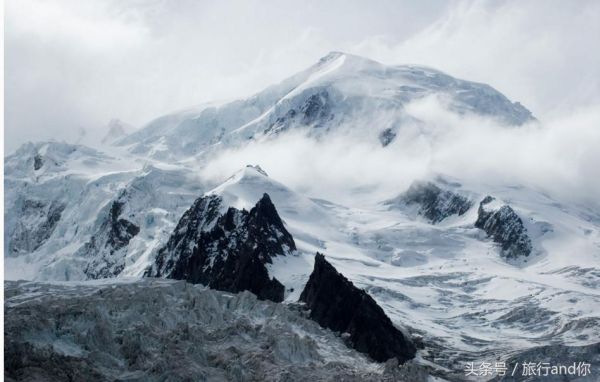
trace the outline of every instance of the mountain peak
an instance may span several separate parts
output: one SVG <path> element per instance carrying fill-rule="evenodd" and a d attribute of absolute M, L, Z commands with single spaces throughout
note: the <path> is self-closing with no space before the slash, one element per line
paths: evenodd
<path fill-rule="evenodd" d="M 345 53 L 338 51 L 331 51 L 326 55 L 322 57 L 319 61 L 320 62 L 326 62 L 334 60 L 344 55 L 345 55 Z"/>
<path fill-rule="evenodd" d="M 339 51 L 332 51 L 319 59 L 318 63 L 324 63 L 331 62 L 343 58 L 345 62 L 352 63 L 361 63 L 373 65 L 373 64 L 381 66 L 386 66 L 378 62 L 366 57 L 348 53 Z"/>
<path fill-rule="evenodd" d="M 236 145 L 266 136 L 275 136 L 285 131 L 298 128 L 309 128 L 315 136 L 326 134 L 342 126 L 369 126 L 367 133 L 372 140 L 381 140 L 382 133 L 386 137 L 384 146 L 391 142 L 397 129 L 407 121 L 418 119 L 407 111 L 406 105 L 429 96 L 441 97 L 449 110 L 459 114 L 473 114 L 498 120 L 508 125 L 517 126 L 533 119 L 529 110 L 517 103 L 513 103 L 506 97 L 487 85 L 458 79 L 434 69 L 409 65 L 386 65 L 367 58 L 343 52 L 333 51 L 324 56 L 314 65 L 248 98 L 205 108 L 191 112 L 174 113 L 154 120 L 144 128 L 118 141 L 118 145 L 131 144 L 130 150 L 137 154 L 143 153 L 156 158 L 182 157 L 198 154 L 212 147 Z M 377 125 L 347 122 L 359 120 L 378 121 Z"/>
<path fill-rule="evenodd" d="M 300 301 L 306 304 L 310 311 L 309 316 L 322 326 L 341 333 L 347 333 L 352 347 L 359 351 L 367 354 L 376 361 L 384 362 L 391 358 L 395 358 L 402 363 L 415 357 L 416 347 L 401 331 L 396 328 L 384 311 L 368 293 L 357 287 L 326 260 L 324 255 L 317 252 L 315 257 L 314 268 L 305 287 L 300 296 Z"/>
<path fill-rule="evenodd" d="M 216 205 L 221 201 L 218 197 L 210 195 L 201 197 L 186 211 L 166 244 L 158 252 L 155 263 L 146 271 L 146 276 L 157 276 L 185 280 L 192 283 L 202 283 L 212 288 L 236 293 L 247 290 L 256 294 L 258 298 L 281 302 L 284 297 L 284 286 L 275 278 L 271 278 L 265 265 L 272 262 L 271 257 L 284 256 L 297 249 L 291 235 L 286 229 L 267 193 L 249 212 L 230 207 L 223 213 L 219 213 Z M 199 224 L 210 221 L 210 224 Z"/>
<path fill-rule="evenodd" d="M 343 78 L 349 75 L 352 77 L 358 72 L 377 72 L 386 70 L 386 66 L 378 62 L 365 57 L 338 51 L 332 51 L 320 59 L 309 71 L 310 75 L 307 81 L 312 82 L 318 78 L 323 78 L 338 77 Z"/>
<path fill-rule="evenodd" d="M 268 177 L 268 174 L 258 165 L 252 165 L 248 164 L 247 166 L 246 164 L 246 170 L 249 171 L 255 171 L 262 175 L 266 177 Z M 243 169 L 242 171 L 244 171 Z"/>

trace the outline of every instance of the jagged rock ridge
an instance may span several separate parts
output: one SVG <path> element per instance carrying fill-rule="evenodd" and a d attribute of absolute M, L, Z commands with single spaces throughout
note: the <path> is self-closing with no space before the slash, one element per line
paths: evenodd
<path fill-rule="evenodd" d="M 532 244 L 522 220 L 510 206 L 505 204 L 500 206 L 492 206 L 495 197 L 487 196 L 481 202 L 478 211 L 478 217 L 475 223 L 475 227 L 482 229 L 501 247 L 501 255 L 507 259 L 514 259 L 529 256 L 532 251 Z"/>
<path fill-rule="evenodd" d="M 34 157 L 34 170 L 38 170 L 43 167 L 44 162 L 42 158 L 39 154 L 36 154 Z"/>
<path fill-rule="evenodd" d="M 250 211 L 239 210 L 230 206 L 224 214 L 220 214 L 221 198 L 216 195 L 204 196 L 196 200 L 192 207 L 184 214 L 166 245 L 159 250 L 154 265 L 146 272 L 147 276 L 162 277 L 185 280 L 194 283 L 202 283 L 212 288 L 231 292 L 250 291 L 254 293 L 261 299 L 266 299 L 278 302 L 284 299 L 284 286 L 275 278 L 270 278 L 265 264 L 272 262 L 271 258 L 278 255 L 285 255 L 296 249 L 293 238 L 286 229 L 268 195 L 264 195 Z"/>
<path fill-rule="evenodd" d="M 325 259 L 322 254 L 316 253 L 314 269 L 300 297 L 300 301 L 306 303 L 310 311 L 310 317 L 322 326 L 337 332 L 349 334 L 350 345 L 358 351 L 365 353 L 378 362 L 383 362 L 395 357 L 400 362 L 404 362 L 414 357 L 416 352 L 415 346 L 396 328 L 380 306 L 363 290 L 356 287 L 330 264 Z"/>
<path fill-rule="evenodd" d="M 117 276 L 125 268 L 125 253 L 128 245 L 132 238 L 136 236 L 140 231 L 140 227 L 128 220 L 122 217 L 124 207 L 127 193 L 123 191 L 120 196 L 111 203 L 106 215 L 96 233 L 78 250 L 78 254 L 86 255 L 91 259 L 86 267 L 84 271 L 88 278 L 94 279 L 112 277 Z"/>

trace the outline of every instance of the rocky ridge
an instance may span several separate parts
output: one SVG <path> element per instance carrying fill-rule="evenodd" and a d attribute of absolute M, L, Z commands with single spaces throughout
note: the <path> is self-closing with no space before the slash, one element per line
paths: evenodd
<path fill-rule="evenodd" d="M 268 195 L 264 195 L 250 211 L 228 208 L 224 214 L 220 214 L 221 198 L 216 195 L 209 195 L 199 198 L 183 216 L 165 246 L 158 251 L 155 264 L 146 272 L 146 276 L 163 277 L 184 280 L 194 283 L 201 283 L 215 289 L 233 292 L 248 290 L 254 293 L 261 299 L 266 299 L 278 302 L 284 299 L 284 287 L 276 278 L 270 278 L 265 264 L 270 263 L 273 256 L 284 256 L 296 249 L 294 240 L 285 227 Z"/>
<path fill-rule="evenodd" d="M 481 202 L 478 211 L 478 215 L 475 227 L 482 229 L 497 243 L 500 245 L 501 252 L 501 256 L 507 259 L 513 259 L 530 256 L 532 250 L 532 243 L 523 222 L 516 212 L 508 204 L 503 204 L 493 203 L 496 199 L 490 196 L 486 196 Z"/>
<path fill-rule="evenodd" d="M 324 327 L 340 333 L 348 339 L 349 345 L 360 352 L 368 354 L 374 361 L 383 362 L 393 358 L 402 363 L 415 357 L 416 348 L 406 336 L 394 326 L 381 307 L 363 290 L 356 287 L 330 264 L 326 260 L 322 254 L 316 253 L 314 269 L 300 297 L 300 301 L 305 303 L 310 312 L 310 317 Z"/>

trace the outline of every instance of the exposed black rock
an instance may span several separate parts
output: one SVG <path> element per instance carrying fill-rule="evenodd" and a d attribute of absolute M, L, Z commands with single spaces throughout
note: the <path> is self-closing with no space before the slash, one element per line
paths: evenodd
<path fill-rule="evenodd" d="M 125 206 L 126 193 L 122 193 L 117 200 L 111 202 L 107 215 L 103 220 L 95 234 L 78 251 L 78 253 L 93 258 L 86 267 L 84 271 L 87 276 L 92 279 L 115 277 L 125 268 L 125 254 L 126 248 L 130 241 L 134 237 L 139 233 L 140 229 L 137 225 L 122 217 L 123 210 Z"/>
<path fill-rule="evenodd" d="M 62 202 L 56 201 L 49 202 L 45 201 L 31 199 L 27 199 L 22 202 L 20 213 L 21 218 L 17 223 L 14 230 L 10 235 L 8 251 L 10 255 L 17 255 L 21 253 L 29 253 L 34 251 L 44 244 L 54 231 L 61 217 L 65 206 Z"/>
<path fill-rule="evenodd" d="M 325 259 L 322 254 L 316 253 L 314 269 L 300 297 L 300 301 L 305 302 L 310 311 L 310 317 L 322 326 L 341 333 L 348 333 L 350 345 L 355 349 L 370 356 L 374 361 L 383 362 L 395 357 L 401 363 L 415 357 L 416 347 L 396 328 L 380 306 L 363 290 L 356 287 L 330 264 Z"/>
<path fill-rule="evenodd" d="M 265 133 L 276 133 L 284 131 L 294 124 L 301 126 L 311 126 L 317 128 L 322 126 L 333 118 L 332 108 L 333 100 L 329 90 L 325 89 L 321 89 L 312 94 L 308 94 L 306 98 L 303 102 L 294 106 L 290 104 L 290 109 L 282 113 L 265 131 Z"/>
<path fill-rule="evenodd" d="M 379 139 L 383 147 L 385 147 L 391 143 L 397 135 L 392 128 L 388 128 L 384 130 L 379 134 Z"/>
<path fill-rule="evenodd" d="M 194 283 L 202 283 L 212 288 L 231 292 L 250 291 L 260 298 L 280 302 L 284 297 L 284 287 L 276 278 L 270 279 L 265 264 L 272 262 L 271 258 L 278 255 L 285 255 L 296 248 L 294 240 L 285 227 L 268 195 L 264 195 L 250 211 L 229 208 L 225 214 L 220 215 L 221 198 L 215 195 L 204 196 L 196 200 L 190 209 L 186 211 L 165 246 L 159 250 L 154 265 L 146 272 L 146 276 L 179 279 Z"/>
<path fill-rule="evenodd" d="M 324 119 L 330 114 L 331 110 L 330 104 L 329 93 L 325 90 L 318 93 L 314 94 L 307 98 L 303 105 L 299 108 L 302 115 L 302 124 L 308 125 Z"/>
<path fill-rule="evenodd" d="M 532 244 L 522 220 L 510 206 L 505 204 L 496 209 L 490 207 L 489 204 L 496 199 L 490 196 L 486 196 L 481 202 L 478 211 L 478 217 L 475 223 L 475 227 L 482 229 L 501 247 L 501 255 L 508 259 L 512 259 L 529 256 L 532 250 Z"/>
<path fill-rule="evenodd" d="M 406 192 L 388 203 L 393 205 L 399 202 L 408 205 L 413 205 L 415 204 L 419 206 L 418 213 L 434 224 L 439 222 L 452 215 L 462 215 L 468 211 L 472 206 L 472 202 L 466 197 L 455 192 L 441 188 L 431 182 L 414 182 Z"/>
<path fill-rule="evenodd" d="M 38 154 L 37 153 L 34 157 L 34 170 L 38 170 L 42 167 L 44 163 L 42 157 Z"/>

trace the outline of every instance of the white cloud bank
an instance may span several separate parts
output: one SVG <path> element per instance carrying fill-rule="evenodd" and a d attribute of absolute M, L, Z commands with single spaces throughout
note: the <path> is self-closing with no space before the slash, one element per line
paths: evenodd
<path fill-rule="evenodd" d="M 63 139 L 75 141 L 81 128 L 100 133 L 111 118 L 117 117 L 138 126 L 163 113 L 211 100 L 244 96 L 305 68 L 332 49 L 372 57 L 386 63 L 420 63 L 441 69 L 459 77 L 488 83 L 531 109 L 538 118 L 545 121 L 569 115 L 578 107 L 598 105 L 600 94 L 600 51 L 594 48 L 596 36 L 600 35 L 600 3 L 596 1 L 504 1 L 500 2 L 444 1 L 412 2 L 310 1 L 300 6 L 292 1 L 188 1 L 166 2 L 147 0 L 126 1 L 106 0 L 85 1 L 65 0 L 8 0 L 6 4 L 5 37 L 5 126 L 6 147 L 10 152 L 26 140 Z"/>
<path fill-rule="evenodd" d="M 259 164 L 274 178 L 298 191 L 326 199 L 351 202 L 364 201 L 368 202 L 379 201 L 395 196 L 406 189 L 412 181 L 440 175 L 450 176 L 475 185 L 487 193 L 486 186 L 525 186 L 548 194 L 559 200 L 599 206 L 600 182 L 598 164 L 600 160 L 600 110 L 593 108 L 580 109 L 571 116 L 557 119 L 545 124 L 532 123 L 518 128 L 502 126 L 488 119 L 462 116 L 450 112 L 433 97 L 408 104 L 407 112 L 423 121 L 423 126 L 406 125 L 401 128 L 397 137 L 389 146 L 382 148 L 375 131 L 366 139 L 364 126 L 342 126 L 340 133 L 333 133 L 324 139 L 315 139 L 307 136 L 304 131 L 292 131 L 277 138 L 225 151 L 213 159 L 204 170 L 203 175 L 216 181 L 248 164 Z M 361 134 L 348 134 L 348 131 L 361 131 Z"/>
<path fill-rule="evenodd" d="M 218 2 L 179 1 L 175 2 L 138 1 L 10 0 L 6 2 L 5 143 L 9 152 L 26 140 L 63 139 L 75 141 L 81 127 L 101 135 L 109 118 L 118 117 L 138 125 L 166 112 L 210 100 L 242 97 L 307 67 L 330 50 L 341 50 L 373 58 L 388 64 L 415 63 L 432 66 L 462 78 L 488 83 L 531 109 L 543 125 L 507 130 L 481 120 L 460 119 L 427 102 L 414 105 L 412 111 L 436 131 L 434 140 L 406 129 L 393 145 L 384 150 L 356 139 L 340 137 L 324 143 L 293 136 L 286 137 L 279 143 L 267 143 L 217 159 L 210 167 L 223 174 L 249 163 L 262 163 L 273 175 L 297 188 L 309 189 L 323 195 L 355 185 L 363 187 L 376 185 L 382 194 L 406 187 L 412 179 L 437 172 L 464 177 L 523 183 L 578 200 L 596 200 L 600 192 L 600 140 L 600 51 L 593 48 L 600 33 L 600 2 L 594 1 L 410 2 L 310 2 L 300 8 L 295 2 L 236 1 Z M 286 141 L 295 141 L 291 151 Z"/>

